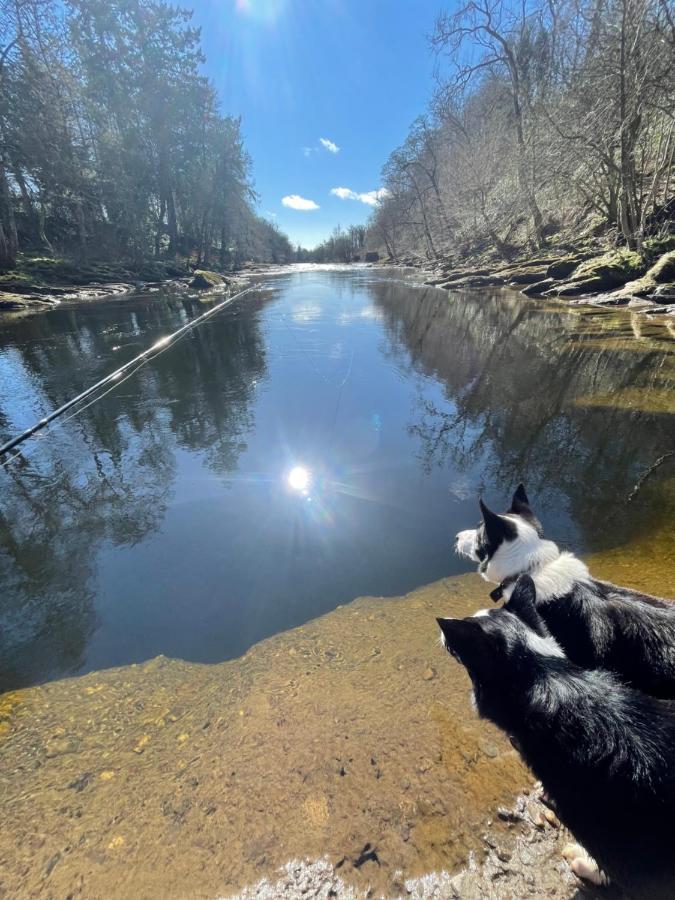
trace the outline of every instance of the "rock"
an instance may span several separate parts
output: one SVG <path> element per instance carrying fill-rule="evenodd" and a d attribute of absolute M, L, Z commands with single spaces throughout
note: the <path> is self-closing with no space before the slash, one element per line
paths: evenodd
<path fill-rule="evenodd" d="M 647 271 L 646 275 L 650 276 L 656 283 L 660 284 L 668 282 L 675 282 L 675 249 L 662 255 L 654 265 Z"/>
<path fill-rule="evenodd" d="M 526 807 L 528 816 L 533 825 L 538 828 L 543 829 L 545 826 L 545 819 L 541 807 L 533 801 L 527 803 Z"/>
<path fill-rule="evenodd" d="M 480 268 L 476 269 L 467 269 L 459 270 L 449 273 L 446 278 L 443 286 L 471 277 L 484 276 L 488 276 L 493 274 L 493 270 L 485 268 Z"/>
<path fill-rule="evenodd" d="M 29 305 L 25 298 L 17 295 L 13 296 L 9 294 L 0 295 L 0 311 L 15 311 L 29 308 Z"/>
<path fill-rule="evenodd" d="M 77 738 L 65 735 L 57 735 L 49 740 L 46 745 L 46 754 L 47 758 L 52 758 L 63 755 L 74 753 L 79 749 L 80 742 Z"/>
<path fill-rule="evenodd" d="M 201 290 L 212 289 L 221 285 L 224 284 L 224 279 L 219 274 L 206 270 L 195 270 L 193 278 L 189 285 L 189 287 Z"/>
<path fill-rule="evenodd" d="M 460 278 L 454 281 L 449 285 L 450 289 L 463 288 L 480 287 L 497 286 L 505 284 L 504 278 L 496 275 L 471 275 L 466 277 Z"/>
<path fill-rule="evenodd" d="M 517 285 L 528 285 L 540 282 L 547 277 L 547 268 L 536 268 L 524 267 L 507 271 L 500 270 L 497 274 L 504 277 L 508 284 Z"/>
<path fill-rule="evenodd" d="M 544 807 L 542 812 L 545 819 L 551 826 L 556 828 L 560 827 L 560 822 L 557 816 L 553 810 L 547 807 Z"/>
<path fill-rule="evenodd" d="M 628 308 L 643 308 L 652 307 L 657 305 L 654 301 L 646 298 L 635 297 L 631 297 L 628 303 Z"/>
<path fill-rule="evenodd" d="M 671 251 L 664 254 L 639 278 L 629 281 L 612 295 L 620 301 L 627 300 L 631 298 L 650 297 L 657 299 L 665 294 L 669 298 L 675 295 L 675 287 L 672 283 L 675 279 L 675 251 Z"/>
<path fill-rule="evenodd" d="M 567 278 L 579 265 L 582 262 L 589 258 L 588 254 L 584 255 L 575 255 L 562 258 L 551 263 L 548 267 L 546 273 L 546 277 L 556 279 L 560 279 Z"/>
<path fill-rule="evenodd" d="M 498 817 L 504 821 L 509 822 L 516 822 L 520 821 L 524 818 L 520 813 L 515 810 L 510 810 L 500 806 L 497 810 Z"/>
<path fill-rule="evenodd" d="M 488 757 L 494 759 L 499 755 L 500 751 L 499 746 L 492 741 L 485 739 L 481 739 L 479 745 L 482 752 Z"/>
<path fill-rule="evenodd" d="M 539 296 L 544 294 L 556 285 L 556 278 L 550 277 L 525 286 L 520 292 L 527 296 Z"/>
<path fill-rule="evenodd" d="M 364 258 L 365 262 L 378 262 L 380 258 L 378 251 L 366 251 Z"/>
<path fill-rule="evenodd" d="M 645 265 L 641 256 L 635 251 L 624 249 L 607 252 L 600 256 L 591 258 L 579 264 L 570 275 L 569 280 L 551 291 L 559 296 L 576 296 L 582 294 L 595 293 L 618 287 L 634 279 L 644 271 Z"/>
<path fill-rule="evenodd" d="M 423 678 L 425 681 L 429 681 L 436 677 L 436 672 L 433 668 L 429 667 L 423 672 Z"/>

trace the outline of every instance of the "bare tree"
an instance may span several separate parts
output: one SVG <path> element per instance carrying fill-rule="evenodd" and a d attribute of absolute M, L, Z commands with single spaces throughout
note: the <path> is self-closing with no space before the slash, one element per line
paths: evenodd
<path fill-rule="evenodd" d="M 438 52 L 450 58 L 453 72 L 445 87 L 450 94 L 464 91 L 487 73 L 504 78 L 509 86 L 517 148 L 517 169 L 519 186 L 531 215 L 536 245 L 544 243 L 544 221 L 535 193 L 532 160 L 528 146 L 527 97 L 527 73 L 540 31 L 539 10 L 528 10 L 526 3 L 515 6 L 503 0 L 470 0 L 454 14 L 443 13 L 438 17 L 431 43 Z M 469 54 L 469 46 L 478 53 L 476 61 L 466 61 Z"/>

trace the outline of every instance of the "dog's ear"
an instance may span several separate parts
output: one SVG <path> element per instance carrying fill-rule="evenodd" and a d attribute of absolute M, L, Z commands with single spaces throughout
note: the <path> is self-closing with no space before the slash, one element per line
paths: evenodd
<path fill-rule="evenodd" d="M 479 504 L 485 527 L 487 537 L 491 544 L 498 546 L 503 540 L 513 540 L 517 535 L 517 531 L 513 523 L 493 512 L 484 504 L 481 497 Z"/>
<path fill-rule="evenodd" d="M 524 484 L 521 482 L 517 487 L 513 495 L 511 505 L 508 511 L 510 513 L 522 515 L 526 517 L 533 517 L 533 513 L 525 489 Z"/>
<path fill-rule="evenodd" d="M 503 608 L 516 615 L 533 630 L 542 637 L 549 637 L 548 628 L 536 608 L 536 587 L 531 577 L 526 574 L 521 574 L 516 582 L 510 598 Z"/>
<path fill-rule="evenodd" d="M 541 536 L 542 532 L 541 524 L 535 515 L 532 509 L 523 483 L 521 482 L 517 487 L 513 495 L 512 501 L 508 513 L 519 515 L 529 521 L 536 529 Z"/>
<path fill-rule="evenodd" d="M 456 618 L 436 618 L 443 635 L 446 647 L 451 653 L 459 658 L 461 662 L 465 664 L 475 656 L 486 643 L 485 636 L 479 620 L 473 617 L 460 619 Z"/>

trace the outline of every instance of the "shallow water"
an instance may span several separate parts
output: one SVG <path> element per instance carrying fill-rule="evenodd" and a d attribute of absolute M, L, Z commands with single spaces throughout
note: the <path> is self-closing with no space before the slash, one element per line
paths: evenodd
<path fill-rule="evenodd" d="M 215 662 L 239 655 L 258 640 L 304 622 L 362 594 L 392 595 L 467 568 L 449 552 L 453 533 L 475 520 L 478 492 L 500 507 L 517 481 L 524 478 L 551 535 L 581 552 L 619 546 L 666 522 L 673 508 L 657 488 L 673 475 L 672 459 L 657 466 L 630 504 L 626 502 L 636 482 L 672 446 L 674 346 L 666 328 L 634 315 L 540 303 L 506 291 L 448 294 L 378 270 L 312 270 L 269 278 L 270 290 L 232 305 L 73 419 L 65 417 L 0 472 L 0 689 L 167 655 L 198 662 Z M 100 303 L 65 305 L 48 314 L 7 321 L 0 335 L 0 435 L 4 440 L 205 309 L 203 304 L 181 291 L 163 291 Z M 300 465 L 309 475 L 306 490 L 289 486 L 288 473 Z"/>
<path fill-rule="evenodd" d="M 507 848 L 514 831 L 494 816 L 529 781 L 509 741 L 471 711 L 467 674 L 438 646 L 435 614 L 464 615 L 486 604 L 486 584 L 475 575 L 446 577 L 403 597 L 366 597 L 340 606 L 344 593 L 370 584 L 378 594 L 464 568 L 449 554 L 448 533 L 475 519 L 475 492 L 481 487 L 496 506 L 519 477 L 526 477 L 548 532 L 587 552 L 595 574 L 656 593 L 673 593 L 675 480 L 670 462 L 672 355 L 665 328 L 638 337 L 630 316 L 533 303 L 507 292 L 455 295 L 417 287 L 368 271 L 282 276 L 271 296 L 230 311 L 35 447 L 3 473 L 3 574 L 8 684 L 19 684 L 94 665 L 96 659 L 123 662 L 181 645 L 195 659 L 223 658 L 288 624 L 305 623 L 253 645 L 240 657 L 209 666 L 162 658 L 6 693 L 0 699 L 1 891 L 13 896 L 128 898 L 223 897 L 268 875 L 290 859 L 327 857 L 347 883 L 398 897 L 404 878 L 462 866 L 471 851 L 481 856 L 485 831 Z M 25 368 L 24 388 L 3 396 L 18 426 L 112 367 L 110 341 L 132 320 L 139 331 L 128 358 L 200 307 L 185 298 L 152 296 L 110 306 L 63 309 L 59 338 L 51 316 L 24 320 L 2 335 L 0 374 Z M 287 488 L 287 471 L 301 462 L 314 474 L 306 495 Z M 87 362 L 66 375 L 67 352 Z"/>

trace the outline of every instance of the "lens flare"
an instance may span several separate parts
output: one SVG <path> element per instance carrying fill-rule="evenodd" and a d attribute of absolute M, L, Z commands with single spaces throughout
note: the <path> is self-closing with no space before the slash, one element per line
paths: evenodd
<path fill-rule="evenodd" d="M 309 471 L 305 468 L 301 466 L 296 466 L 288 473 L 287 480 L 289 486 L 294 490 L 299 491 L 306 491 L 311 481 Z"/>

